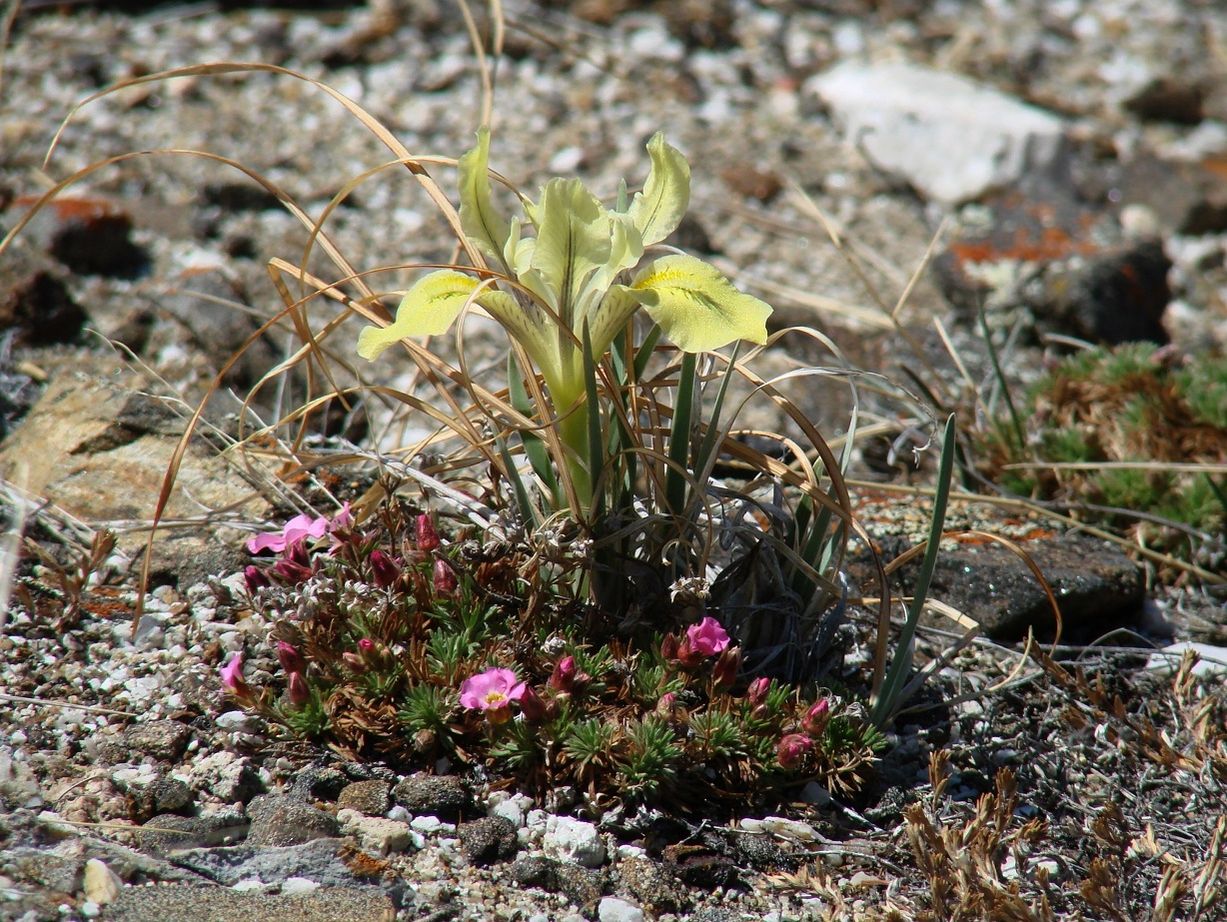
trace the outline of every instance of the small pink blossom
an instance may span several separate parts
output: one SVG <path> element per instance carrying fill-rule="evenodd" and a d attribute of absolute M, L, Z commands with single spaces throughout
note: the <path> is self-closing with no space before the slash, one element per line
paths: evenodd
<path fill-rule="evenodd" d="M 251 690 L 245 681 L 242 674 L 243 657 L 241 652 L 236 652 L 229 662 L 221 668 L 220 673 L 221 683 L 224 689 L 234 696 L 240 698 L 250 697 Z"/>
<path fill-rule="evenodd" d="M 777 760 L 781 767 L 788 769 L 796 767 L 813 747 L 813 742 L 807 735 L 794 733 L 783 736 L 777 747 Z"/>
<path fill-rule="evenodd" d="M 526 692 L 526 684 L 517 680 L 517 676 L 511 669 L 493 668 L 470 677 L 462 683 L 460 691 L 460 703 L 464 708 L 486 711 L 494 722 L 502 722 L 498 718 L 506 719 L 511 702 L 521 700 Z"/>
<path fill-rule="evenodd" d="M 255 554 L 268 550 L 279 553 L 299 542 L 308 539 L 319 539 L 336 529 L 348 527 L 353 524 L 353 517 L 347 501 L 333 519 L 322 516 L 317 517 L 301 514 L 290 519 L 280 531 L 263 533 L 249 539 L 246 546 L 250 553 Z"/>
<path fill-rule="evenodd" d="M 691 650 L 702 656 L 713 656 L 724 651 L 730 642 L 729 636 L 722 626 L 713 617 L 705 616 L 700 622 L 687 628 L 686 635 Z"/>

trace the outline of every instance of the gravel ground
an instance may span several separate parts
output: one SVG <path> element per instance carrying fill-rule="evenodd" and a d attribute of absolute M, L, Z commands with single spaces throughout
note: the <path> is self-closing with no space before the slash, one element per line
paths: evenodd
<path fill-rule="evenodd" d="M 976 643 L 935 674 L 915 713 L 901 720 L 868 791 L 846 802 L 819 790 L 766 816 L 602 816 L 568 793 L 534 803 L 479 773 L 442 789 L 404 767 L 353 763 L 295 743 L 269 744 L 267 729 L 224 703 L 216 667 L 271 626 L 245 605 L 233 567 L 157 589 L 133 639 L 130 555 L 113 555 L 75 607 L 52 562 L 25 565 L 0 640 L 0 919 L 115 918 L 696 919 L 949 918 L 1049 918 L 1216 918 L 1207 895 L 1221 889 L 1227 761 L 1222 673 L 1167 675 L 1132 648 L 1063 649 L 1061 666 L 1030 664 L 1004 688 L 984 692 L 1018 665 L 1018 650 Z M 1065 145 L 1008 185 L 1055 216 L 1044 227 L 1091 226 L 1089 261 L 1157 235 L 1172 266 L 1163 280 L 1163 323 L 1176 349 L 1193 354 L 1227 346 L 1227 9 L 1190 0 L 833 3 L 584 1 L 507 4 L 506 55 L 498 62 L 493 167 L 530 191 L 554 172 L 579 175 L 604 197 L 644 178 L 644 141 L 660 127 L 691 159 L 695 193 L 683 246 L 709 254 L 791 321 L 819 325 L 855 364 L 894 375 L 916 362 L 874 303 L 894 307 L 937 232 L 966 245 L 1013 213 L 992 189 L 944 200 L 934 190 L 961 187 L 971 167 L 954 156 L 931 158 L 925 136 L 902 136 L 898 163 L 852 131 L 822 81 L 835 65 L 909 62 L 959 74 L 1057 118 Z M 309 82 L 261 71 L 130 86 L 75 113 L 47 167 L 42 159 L 61 119 L 84 96 L 115 81 L 209 61 L 261 61 L 323 81 L 365 106 L 415 153 L 458 156 L 480 119 L 481 82 L 462 21 L 449 4 L 390 2 L 306 12 L 244 4 L 161 4 L 139 13 L 83 3 L 19 14 L 4 46 L 0 109 L 0 232 L 12 226 L 25 200 L 88 164 L 137 150 L 207 150 L 249 166 L 315 217 L 353 177 L 388 160 L 378 141 Z M 114 162 L 82 178 L 69 195 L 113 203 L 133 226 L 89 239 L 75 269 L 60 250 L 49 274 L 101 335 L 121 343 L 188 401 L 280 300 L 264 267 L 270 257 L 299 260 L 309 235 L 275 200 L 226 165 L 196 155 L 156 154 Z M 1020 230 L 991 262 L 976 262 L 976 285 L 925 272 L 898 317 L 926 349 L 939 316 L 976 378 L 985 367 L 960 292 L 985 299 L 994 329 L 1016 332 L 1009 374 L 1024 381 L 1042 361 L 1045 334 L 1106 336 L 1099 320 L 1042 311 L 1054 275 L 1029 271 Z M 388 267 L 374 288 L 403 289 L 415 264 L 447 260 L 451 243 L 418 185 L 398 170 L 382 170 L 329 217 L 328 233 L 358 268 Z M 6 428 L 36 397 L 40 377 L 66 377 L 105 351 L 96 338 L 59 337 L 18 314 L 1 363 Z M 1227 617 L 1214 594 L 1150 585 L 1145 637 L 1223 643 Z M 34 277 L 56 224 L 24 236 L 0 261 L 0 282 Z M 70 561 L 86 531 L 48 509 L 29 525 L 54 560 Z M 806 387 L 797 400 L 832 435 L 847 423 L 846 386 Z M 294 344 L 278 333 L 227 381 L 242 394 Z M 140 267 L 126 272 L 115 250 L 96 272 L 86 258 L 112 237 L 136 245 Z M 828 358 L 796 343 L 763 356 L 767 373 Z M 478 366 L 498 356 L 498 338 L 474 319 L 466 346 Z M 833 246 L 811 204 L 837 226 L 854 261 Z M 391 449 L 401 438 L 372 407 L 372 428 Z M 937 655 L 946 641 L 934 631 L 920 653 Z M 252 663 L 256 680 L 276 667 L 270 656 Z M 213 301 L 182 297 L 189 286 L 206 289 Z M 336 310 L 311 306 L 317 329 Z M 261 396 L 259 412 L 277 414 L 278 399 Z M 852 668 L 867 654 L 854 643 L 845 659 Z M 329 277 L 336 271 L 317 255 L 310 268 Z"/>

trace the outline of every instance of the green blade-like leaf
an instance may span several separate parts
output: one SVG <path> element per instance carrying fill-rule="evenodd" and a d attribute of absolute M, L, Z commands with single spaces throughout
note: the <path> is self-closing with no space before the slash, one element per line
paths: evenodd
<path fill-rule="evenodd" d="M 715 398 L 710 410 L 706 424 L 706 430 L 695 457 L 694 466 L 701 482 L 705 481 L 710 475 L 715 463 L 718 450 L 717 440 L 721 434 L 720 419 L 729 384 L 732 379 L 740 344 L 735 343 Z"/>
<path fill-rule="evenodd" d="M 585 325 L 582 331 L 585 398 L 587 402 L 588 452 L 587 466 L 590 473 L 590 482 L 596 490 L 603 472 L 605 447 L 601 424 L 601 410 L 597 384 L 597 376 L 592 353 L 588 327 Z M 597 489 L 592 501 L 592 512 L 594 521 L 600 518 L 604 510 L 604 489 Z"/>
<path fill-rule="evenodd" d="M 665 142 L 663 134 L 657 132 L 646 146 L 653 163 L 643 190 L 636 194 L 630 206 L 628 214 L 639 233 L 645 246 L 661 241 L 676 229 L 688 208 L 690 192 L 690 167 L 684 156 L 677 150 Z"/>
<path fill-rule="evenodd" d="M 492 200 L 488 168 L 490 133 L 487 125 L 477 131 L 477 144 L 459 159 L 460 222 L 464 232 L 486 257 L 496 264 L 507 268 L 504 251 L 509 235 L 509 222 L 496 209 Z"/>
<path fill-rule="evenodd" d="M 470 276 L 453 270 L 437 270 L 419 279 L 407 292 L 399 305 L 394 322 L 385 328 L 367 327 L 359 335 L 357 351 L 364 359 L 373 360 L 389 347 L 405 338 L 438 335 L 446 332 L 472 296 L 479 283 Z"/>
<path fill-rule="evenodd" d="M 561 503 L 561 492 L 545 441 L 533 431 L 521 431 L 520 438 L 532 469 L 550 494 L 551 508 L 557 508 Z M 514 409 L 529 418 L 540 415 L 525 386 L 522 374 L 514 352 L 508 352 L 508 380 L 510 401 Z"/>
<path fill-rule="evenodd" d="M 875 696 L 870 718 L 875 727 L 884 727 L 901 703 L 900 696 L 913 662 L 913 642 L 917 625 L 925 603 L 935 568 L 944 526 L 946 509 L 951 487 L 951 479 L 957 446 L 955 418 L 952 413 L 946 424 L 934 498 L 934 503 L 928 539 L 907 617 L 898 639 L 896 651 L 885 677 Z"/>
<path fill-rule="evenodd" d="M 696 365 L 696 355 L 689 352 L 683 355 L 669 441 L 669 457 L 672 462 L 666 474 L 666 501 L 671 511 L 676 515 L 680 515 L 685 507 L 687 481 L 682 471 L 690 471 L 691 423 L 694 400 L 694 389 Z"/>
<path fill-rule="evenodd" d="M 631 286 L 615 286 L 610 292 L 625 291 L 640 303 L 673 343 L 687 353 L 717 349 L 739 338 L 762 344 L 767 340 L 766 320 L 773 310 L 768 304 L 739 290 L 712 265 L 689 255 L 670 255 L 652 261 L 637 274 Z"/>

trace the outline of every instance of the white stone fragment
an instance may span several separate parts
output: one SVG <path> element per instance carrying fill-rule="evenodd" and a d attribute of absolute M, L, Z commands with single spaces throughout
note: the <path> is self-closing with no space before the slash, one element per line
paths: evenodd
<path fill-rule="evenodd" d="M 311 879 L 300 877 L 288 877 L 283 882 L 281 886 L 281 895 L 294 895 L 310 893 L 320 888 L 320 883 Z"/>
<path fill-rule="evenodd" d="M 598 907 L 598 919 L 602 922 L 642 922 L 645 918 L 644 912 L 638 906 L 616 897 L 605 897 L 600 900 Z"/>
<path fill-rule="evenodd" d="M 836 118 L 847 138 L 858 146 L 877 168 L 906 180 L 926 198 L 947 204 L 955 204 L 976 198 L 996 187 L 1010 184 L 1028 172 L 1044 169 L 1055 161 L 1063 148 L 1064 126 L 1060 117 L 955 74 L 902 63 L 871 65 L 848 61 L 807 80 L 805 92 L 817 94 Z"/>
<path fill-rule="evenodd" d="M 595 826 L 591 823 L 562 816 L 549 816 L 546 822 L 546 829 L 542 843 L 543 849 L 548 856 L 575 863 L 585 867 L 596 868 L 604 863 L 606 856 L 605 844 Z"/>
<path fill-rule="evenodd" d="M 1206 676 L 1227 673 L 1227 648 L 1202 643 L 1185 641 L 1169 645 L 1150 655 L 1146 666 L 1147 670 L 1175 672 L 1185 653 L 1191 649 L 1200 659 L 1192 668 L 1193 675 Z"/>
<path fill-rule="evenodd" d="M 118 898 L 123 887 L 123 881 L 102 861 L 98 859 L 90 859 L 85 863 L 83 878 L 83 891 L 86 899 L 102 906 L 113 902 Z"/>

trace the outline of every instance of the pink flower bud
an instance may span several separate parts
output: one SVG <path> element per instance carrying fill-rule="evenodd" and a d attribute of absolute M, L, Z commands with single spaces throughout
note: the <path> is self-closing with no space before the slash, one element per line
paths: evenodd
<path fill-rule="evenodd" d="M 722 652 L 713 668 L 712 675 L 713 683 L 717 689 L 726 690 L 735 684 L 740 670 L 742 659 L 740 647 L 729 647 Z"/>
<path fill-rule="evenodd" d="M 433 585 L 436 592 L 441 595 L 450 595 L 456 591 L 458 584 L 455 572 L 448 562 L 441 558 L 437 558 L 434 563 L 433 572 Z"/>
<path fill-rule="evenodd" d="M 661 696 L 656 705 L 655 710 L 656 714 L 665 717 L 672 717 L 677 707 L 677 695 L 672 692 L 667 692 Z"/>
<path fill-rule="evenodd" d="M 665 635 L 661 641 L 661 656 L 667 662 L 671 662 L 677 659 L 679 651 L 679 645 L 677 637 L 671 632 Z"/>
<path fill-rule="evenodd" d="M 368 563 L 370 567 L 373 580 L 376 586 L 382 589 L 386 589 L 394 585 L 400 574 L 400 567 L 389 555 L 379 550 L 373 550 L 368 557 Z"/>
<path fill-rule="evenodd" d="M 428 553 L 438 547 L 441 543 L 430 514 L 419 514 L 416 519 L 415 528 L 416 545 L 418 550 L 424 553 Z"/>
<path fill-rule="evenodd" d="M 287 674 L 291 675 L 305 671 L 306 663 L 297 649 L 290 643 L 283 641 L 278 641 L 276 645 L 276 655 L 282 667 Z"/>
<path fill-rule="evenodd" d="M 357 674 L 361 674 L 367 671 L 367 665 L 363 658 L 359 655 L 349 651 L 347 651 L 341 654 L 341 659 L 349 670 Z"/>
<path fill-rule="evenodd" d="M 301 673 L 297 672 L 293 672 L 289 674 L 288 695 L 290 701 L 293 705 L 301 707 L 310 699 L 310 693 L 306 682 Z"/>
<path fill-rule="evenodd" d="M 805 756 L 813 747 L 813 741 L 806 735 L 793 733 L 786 735 L 780 739 L 777 749 L 777 760 L 781 767 L 788 769 L 794 768 L 801 763 Z"/>
<path fill-rule="evenodd" d="M 526 686 L 518 702 L 520 709 L 528 723 L 537 724 L 543 722 L 547 715 L 547 705 L 534 689 Z"/>
<path fill-rule="evenodd" d="M 753 709 L 765 703 L 771 684 L 770 678 L 760 676 L 752 681 L 748 687 L 746 697 L 748 702 Z"/>
<path fill-rule="evenodd" d="M 264 570 L 254 565 L 247 565 L 244 569 L 244 579 L 248 593 L 253 595 L 261 588 L 270 586 L 271 582 Z"/>
<path fill-rule="evenodd" d="M 819 700 L 810 707 L 800 721 L 801 729 L 810 736 L 815 738 L 821 736 L 826 727 L 830 717 L 830 705 L 826 698 Z"/>
<path fill-rule="evenodd" d="M 547 684 L 550 688 L 559 693 L 571 693 L 574 687 L 577 670 L 577 666 L 574 656 L 569 655 L 558 661 Z"/>

